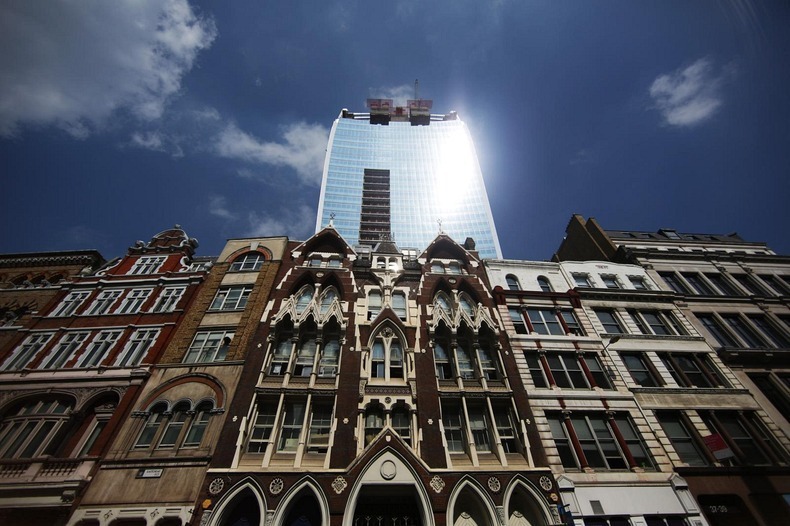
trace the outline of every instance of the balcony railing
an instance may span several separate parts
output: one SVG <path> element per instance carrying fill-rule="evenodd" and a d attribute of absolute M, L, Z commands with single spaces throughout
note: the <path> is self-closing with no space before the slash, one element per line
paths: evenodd
<path fill-rule="evenodd" d="M 42 459 L 0 460 L 0 484 L 11 482 L 22 482 L 45 481 L 50 482 L 60 480 L 67 480 L 82 479 L 87 477 L 94 463 L 94 460 L 78 459 L 46 458 Z"/>

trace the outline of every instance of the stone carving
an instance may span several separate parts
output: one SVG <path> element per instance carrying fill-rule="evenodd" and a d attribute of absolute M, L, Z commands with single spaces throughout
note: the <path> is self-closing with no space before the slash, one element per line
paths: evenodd
<path fill-rule="evenodd" d="M 279 478 L 274 478 L 271 482 L 269 486 L 269 490 L 272 495 L 276 495 L 282 492 L 284 488 L 284 483 L 282 479 L 278 477 Z"/>
<path fill-rule="evenodd" d="M 488 486 L 491 491 L 495 493 L 499 492 L 501 488 L 501 484 L 498 478 L 493 476 L 488 479 Z"/>
<path fill-rule="evenodd" d="M 432 478 L 430 482 L 431 488 L 437 493 L 441 493 L 445 486 L 445 483 L 442 478 L 437 475 Z"/>
<path fill-rule="evenodd" d="M 340 494 L 344 491 L 348 484 L 346 480 L 341 476 L 337 476 L 334 480 L 331 485 L 336 494 Z"/>
<path fill-rule="evenodd" d="M 210 484 L 208 489 L 210 494 L 214 495 L 218 495 L 224 488 L 224 480 L 219 477 L 213 480 Z"/>
<path fill-rule="evenodd" d="M 548 476 L 541 476 L 539 480 L 540 485 L 543 490 L 548 491 L 552 489 L 553 485 L 552 481 L 551 480 Z"/>
<path fill-rule="evenodd" d="M 380 473 L 382 477 L 386 480 L 392 480 L 397 474 L 397 467 L 394 462 L 390 460 L 385 460 L 382 464 L 380 468 Z"/>

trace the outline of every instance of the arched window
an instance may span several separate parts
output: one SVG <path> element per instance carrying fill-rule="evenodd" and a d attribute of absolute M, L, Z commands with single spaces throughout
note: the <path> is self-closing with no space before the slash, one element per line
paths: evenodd
<path fill-rule="evenodd" d="M 68 414 L 72 408 L 71 404 L 57 399 L 29 401 L 23 405 L 14 413 L 4 418 L 0 430 L 0 458 L 28 458 L 37 457 L 54 453 L 56 448 L 60 445 L 56 438 L 67 423 L 69 418 Z"/>
<path fill-rule="evenodd" d="M 159 402 L 152 407 L 147 418 L 142 430 L 134 447 L 137 449 L 144 449 L 150 447 L 161 425 L 165 418 L 165 413 L 167 410 L 167 404 L 164 402 Z"/>
<path fill-rule="evenodd" d="M 368 297 L 368 314 L 367 319 L 371 320 L 375 319 L 378 315 L 381 309 L 382 303 L 382 296 L 380 291 L 376 290 L 370 290 Z"/>
<path fill-rule="evenodd" d="M 403 292 L 399 291 L 392 292 L 392 306 L 395 313 L 401 320 L 406 320 L 407 316 L 407 305 L 406 296 Z"/>
<path fill-rule="evenodd" d="M 404 407 L 397 407 L 392 412 L 391 417 L 392 427 L 394 431 L 398 433 L 403 440 L 408 444 L 411 445 L 411 417 L 408 410 Z"/>
<path fill-rule="evenodd" d="M 198 447 L 202 440 L 209 422 L 213 408 L 213 403 L 209 401 L 204 401 L 199 404 L 195 411 L 195 413 L 183 444 L 184 447 Z"/>
<path fill-rule="evenodd" d="M 370 377 L 389 380 L 404 380 L 404 355 L 403 348 L 399 340 L 389 330 L 389 335 L 379 335 L 371 347 L 371 368 Z"/>
<path fill-rule="evenodd" d="M 382 408 L 377 405 L 371 405 L 366 409 L 365 416 L 365 445 L 368 445 L 382 429 L 384 424 L 384 417 Z"/>
<path fill-rule="evenodd" d="M 519 281 L 516 276 L 512 275 L 513 274 L 509 274 L 506 276 L 506 280 L 509 290 L 512 290 L 516 291 L 521 290 L 520 284 Z"/>
<path fill-rule="evenodd" d="M 543 276 L 539 276 L 537 279 L 538 284 L 540 288 L 543 292 L 551 292 L 554 290 L 553 289 L 547 277 Z"/>
<path fill-rule="evenodd" d="M 265 260 L 265 256 L 258 252 L 248 252 L 241 255 L 234 260 L 231 265 L 229 271 L 231 272 L 256 271 L 260 269 Z"/>
<path fill-rule="evenodd" d="M 322 296 L 320 310 L 322 315 L 328 312 L 332 304 L 337 298 L 337 293 L 334 288 L 330 288 L 325 291 Z"/>
<path fill-rule="evenodd" d="M 471 301 L 465 294 L 461 294 L 459 298 L 459 303 L 461 308 L 466 315 L 472 316 L 474 309 L 473 305 Z"/>
<path fill-rule="evenodd" d="M 175 406 L 167 422 L 165 429 L 159 442 L 158 448 L 163 449 L 172 448 L 176 446 L 179 437 L 184 429 L 189 415 L 190 405 L 188 402 L 182 401 Z"/>
<path fill-rule="evenodd" d="M 446 294 L 440 292 L 436 296 L 434 302 L 435 307 L 445 311 L 449 313 L 451 309 L 450 305 L 450 301 Z"/>
<path fill-rule="evenodd" d="M 307 307 L 312 299 L 313 295 L 313 291 L 312 287 L 306 286 L 299 292 L 296 303 L 296 310 L 297 314 L 301 314 Z"/>

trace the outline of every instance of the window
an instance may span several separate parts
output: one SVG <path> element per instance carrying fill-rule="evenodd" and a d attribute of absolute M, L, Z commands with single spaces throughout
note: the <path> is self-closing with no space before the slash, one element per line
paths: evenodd
<path fill-rule="evenodd" d="M 372 320 L 376 318 L 381 310 L 382 302 L 382 296 L 380 291 L 376 290 L 370 290 L 368 297 L 368 312 L 367 319 Z"/>
<path fill-rule="evenodd" d="M 695 314 L 699 320 L 706 329 L 722 347 L 737 347 L 738 345 L 735 340 L 722 326 L 713 314 Z"/>
<path fill-rule="evenodd" d="M 129 291 L 122 301 L 117 313 L 120 314 L 130 314 L 139 312 L 142 306 L 150 294 L 152 289 L 134 289 Z"/>
<path fill-rule="evenodd" d="M 498 370 L 490 348 L 490 344 L 487 342 L 482 342 L 477 349 L 477 357 L 483 377 L 487 380 L 494 380 L 498 379 Z"/>
<path fill-rule="evenodd" d="M 640 276 L 627 276 L 630 282 L 634 289 L 639 290 L 647 290 L 648 288 L 646 282 L 644 278 Z"/>
<path fill-rule="evenodd" d="M 0 458 L 32 458 L 53 454 L 60 443 L 55 440 L 61 430 L 68 422 L 72 406 L 64 401 L 51 399 L 26 402 L 14 413 L 7 415 L 3 420 L 0 429 Z"/>
<path fill-rule="evenodd" d="M 439 380 L 453 380 L 452 368 L 447 350 L 444 342 L 440 342 L 436 341 L 434 347 L 434 356 L 436 375 Z"/>
<path fill-rule="evenodd" d="M 293 349 L 292 337 L 291 333 L 282 333 L 274 349 L 271 365 L 268 374 L 280 376 L 285 375 L 287 371 Z"/>
<path fill-rule="evenodd" d="M 699 274 L 695 273 L 683 273 L 683 277 L 685 278 L 687 283 L 691 286 L 695 293 L 701 295 L 714 295 L 713 291 L 711 288 Z"/>
<path fill-rule="evenodd" d="M 720 434 L 735 455 L 732 460 L 735 464 L 744 465 L 766 465 L 775 463 L 775 459 L 786 460 L 786 456 L 773 437 L 754 412 L 721 411 L 708 411 L 701 414 L 706 425 L 711 432 Z"/>
<path fill-rule="evenodd" d="M 517 291 L 522 289 L 521 288 L 519 281 L 516 276 L 512 275 L 513 274 L 508 274 L 506 277 L 506 282 L 509 290 Z"/>
<path fill-rule="evenodd" d="M 371 443 L 374 438 L 378 435 L 383 428 L 384 424 L 384 417 L 382 409 L 378 406 L 371 405 L 365 410 L 364 421 L 365 444 L 366 446 Z"/>
<path fill-rule="evenodd" d="M 108 313 L 111 307 L 120 296 L 123 291 L 119 289 L 114 290 L 101 290 L 91 306 L 85 314 L 90 315 L 102 315 Z"/>
<path fill-rule="evenodd" d="M 787 387 L 782 387 L 782 376 L 776 376 L 765 373 L 747 373 L 749 377 L 768 400 L 779 410 L 782 415 L 790 415 L 790 398 L 787 393 Z"/>
<path fill-rule="evenodd" d="M 695 433 L 691 431 L 692 428 L 682 414 L 675 412 L 658 412 L 656 415 L 663 430 L 671 442 L 672 446 L 682 462 L 690 466 L 706 466 L 710 465 L 708 458 L 703 452 Z"/>
<path fill-rule="evenodd" d="M 441 403 L 442 415 L 442 420 L 447 448 L 450 453 L 463 453 L 465 450 L 465 444 L 464 433 L 461 415 L 461 405 L 457 402 L 448 402 L 443 400 Z"/>
<path fill-rule="evenodd" d="M 337 300 L 338 296 L 336 291 L 334 288 L 330 288 L 322 293 L 320 304 L 320 312 L 323 316 L 328 312 L 334 302 Z"/>
<path fill-rule="evenodd" d="M 69 332 L 64 335 L 59 342 L 51 351 L 39 366 L 40 369 L 57 369 L 62 367 L 70 359 L 86 340 L 89 334 L 88 332 Z"/>
<path fill-rule="evenodd" d="M 537 279 L 538 286 L 540 287 L 541 291 L 546 292 L 550 292 L 554 291 L 547 277 L 543 276 L 539 276 Z"/>
<path fill-rule="evenodd" d="M 60 304 L 50 315 L 54 317 L 64 317 L 73 315 L 87 298 L 91 293 L 87 291 L 82 291 L 80 292 L 72 292 L 67 295 Z"/>
<path fill-rule="evenodd" d="M 681 294 L 688 294 L 689 292 L 688 288 L 682 283 L 675 273 L 671 272 L 660 272 L 659 274 L 668 286 L 675 292 Z"/>
<path fill-rule="evenodd" d="M 230 272 L 258 271 L 262 266 L 262 265 L 265 260 L 265 256 L 258 252 L 248 252 L 236 258 L 231 265 L 229 269 Z"/>
<path fill-rule="evenodd" d="M 449 262 L 447 270 L 448 274 L 461 274 L 461 268 L 459 263 L 455 261 L 450 261 L 452 262 Z"/>
<path fill-rule="evenodd" d="M 773 293 L 780 296 L 785 295 L 790 293 L 786 284 L 781 281 L 778 277 L 771 275 L 760 275 L 759 277 L 771 288 Z"/>
<path fill-rule="evenodd" d="M 572 273 L 572 276 L 577 287 L 588 288 L 592 287 L 588 274 L 576 273 Z"/>
<path fill-rule="evenodd" d="M 662 385 L 658 375 L 647 356 L 635 353 L 630 353 L 626 354 L 622 354 L 622 358 L 633 380 L 641 387 L 658 387 Z"/>
<path fill-rule="evenodd" d="M 156 402 L 148 412 L 144 413 L 146 420 L 134 448 L 138 450 L 147 449 L 156 443 L 156 449 L 191 448 L 199 447 L 209 423 L 214 407 L 213 402 L 208 400 L 202 402 L 193 410 L 189 401 L 179 401 L 169 412 L 166 402 L 162 401 Z"/>
<path fill-rule="evenodd" d="M 531 377 L 536 388 L 546 388 L 550 386 L 542 363 L 538 355 L 531 353 L 527 353 L 525 350 L 525 357 Z"/>
<path fill-rule="evenodd" d="M 474 365 L 468 349 L 468 342 L 464 341 L 464 342 L 459 341 L 456 346 L 455 351 L 456 365 L 459 377 L 463 379 L 474 379 L 475 377 Z"/>
<path fill-rule="evenodd" d="M 305 415 L 305 404 L 301 401 L 292 401 L 286 402 L 285 409 L 285 413 L 282 419 L 282 425 L 280 433 L 280 438 L 278 446 L 278 451 L 295 452 L 298 446 Z"/>
<path fill-rule="evenodd" d="M 606 389 L 612 388 L 600 362 L 594 354 L 561 353 L 548 351 L 544 355 L 548 370 L 543 367 L 543 361 L 534 359 L 534 355 L 528 355 L 528 362 L 531 360 L 530 369 L 535 385 L 545 387 L 547 383 L 562 388 L 575 389 L 588 389 L 596 386 Z M 592 377 L 592 382 L 587 378 Z"/>
<path fill-rule="evenodd" d="M 206 401 L 199 404 L 196 409 L 193 416 L 183 443 L 183 447 L 198 447 L 201 443 L 213 411 L 213 403 Z"/>
<path fill-rule="evenodd" d="M 309 377 L 313 371 L 317 349 L 316 333 L 311 331 L 303 334 L 298 345 L 296 358 L 293 375 L 297 377 Z"/>
<path fill-rule="evenodd" d="M 337 373 L 339 360 L 340 346 L 339 336 L 335 335 L 333 336 L 325 337 L 319 361 L 318 377 L 335 377 Z"/>
<path fill-rule="evenodd" d="M 603 414 L 589 413 L 572 413 L 568 418 L 555 414 L 547 414 L 555 444 L 565 467 L 580 468 L 589 467 L 599 469 L 623 470 L 632 467 L 640 467 L 653 468 L 653 463 L 641 438 L 638 434 L 630 418 L 626 415 L 614 415 L 610 418 Z M 575 452 L 581 450 L 581 456 L 577 460 Z M 622 438 L 622 443 L 618 439 L 615 427 Z M 576 445 L 572 449 L 571 444 Z"/>
<path fill-rule="evenodd" d="M 735 290 L 735 289 L 722 274 L 716 273 L 708 273 L 704 275 L 715 287 L 722 295 L 731 296 L 738 296 L 743 295 Z"/>
<path fill-rule="evenodd" d="M 226 311 L 243 310 L 246 306 L 249 297 L 252 291 L 252 286 L 235 286 L 222 288 L 218 290 L 212 302 L 209 310 L 218 311 Z"/>
<path fill-rule="evenodd" d="M 403 361 L 403 350 L 401 344 L 397 339 L 389 338 L 384 338 L 374 342 L 371 352 L 371 378 L 396 379 L 403 379 L 404 368 Z"/>
<path fill-rule="evenodd" d="M 392 293 L 392 306 L 395 313 L 401 320 L 406 320 L 407 316 L 407 306 L 406 297 L 404 293 L 400 291 L 396 291 Z"/>
<path fill-rule="evenodd" d="M 276 405 L 270 401 L 259 399 L 248 443 L 248 452 L 253 453 L 264 453 L 271 438 L 275 420 L 276 412 Z"/>
<path fill-rule="evenodd" d="M 86 350 L 80 357 L 75 367 L 85 368 L 83 367 L 96 367 L 100 365 L 107 356 L 110 350 L 115 344 L 121 335 L 121 331 L 100 331 L 94 338 L 88 346 Z"/>
<path fill-rule="evenodd" d="M 156 403 L 148 413 L 147 417 L 137 441 L 135 444 L 135 449 L 142 449 L 149 448 L 158 432 L 161 425 L 165 419 L 165 413 L 167 410 L 167 404 L 163 402 Z"/>
<path fill-rule="evenodd" d="M 515 330 L 517 334 L 528 334 L 527 326 L 521 314 L 521 309 L 516 307 L 510 307 L 508 310 L 512 322 L 514 326 Z"/>
<path fill-rule="evenodd" d="M 765 295 L 765 291 L 759 286 L 746 274 L 732 274 L 732 276 L 743 288 L 747 290 L 749 294 L 754 295 L 761 296 Z"/>
<path fill-rule="evenodd" d="M 179 437 L 185 427 L 188 416 L 187 412 L 191 409 L 187 402 L 179 402 L 173 409 L 171 414 L 167 420 L 167 423 L 158 445 L 159 449 L 173 448 L 177 443 Z"/>
<path fill-rule="evenodd" d="M 669 371 L 671 375 L 678 385 L 682 387 L 698 387 L 702 388 L 719 387 L 728 387 L 727 383 L 717 369 L 707 354 L 693 353 L 660 353 L 659 357 Z"/>
<path fill-rule="evenodd" d="M 184 363 L 202 363 L 222 361 L 225 360 L 234 332 L 229 330 L 220 330 L 218 331 L 201 331 L 197 332 L 190 346 L 184 359 Z"/>
<path fill-rule="evenodd" d="M 129 274 L 136 275 L 154 274 L 159 271 L 160 268 L 166 260 L 166 256 L 143 256 L 138 258 L 130 270 Z"/>
<path fill-rule="evenodd" d="M 560 312 L 562 319 L 565 323 L 565 326 L 568 332 L 568 334 L 572 334 L 576 336 L 584 336 L 585 334 L 575 313 L 571 310 L 561 310 Z"/>
<path fill-rule="evenodd" d="M 153 312 L 158 313 L 166 313 L 173 312 L 185 291 L 185 287 L 165 287 L 159 297 L 153 309 Z"/>
<path fill-rule="evenodd" d="M 430 268 L 432 273 L 440 274 L 444 274 L 444 267 L 441 263 L 437 262 L 432 262 Z"/>
<path fill-rule="evenodd" d="M 126 346 L 124 350 L 118 358 L 115 365 L 123 367 L 128 366 L 135 366 L 139 365 L 155 341 L 159 333 L 159 329 L 140 329 L 135 331 Z"/>
<path fill-rule="evenodd" d="M 721 317 L 734 333 L 736 333 L 748 348 L 758 348 L 767 347 L 767 345 L 745 321 L 738 314 L 732 314 L 730 315 L 722 315 Z"/>
<path fill-rule="evenodd" d="M 55 333 L 47 332 L 49 333 L 38 333 L 30 335 L 14 352 L 4 365 L 2 370 L 15 370 L 22 369 L 30 363 L 38 352 L 42 350 Z"/>
<path fill-rule="evenodd" d="M 306 286 L 298 293 L 296 301 L 296 310 L 297 314 L 302 314 L 309 305 L 312 300 L 314 292 L 312 287 Z"/>
<path fill-rule="evenodd" d="M 332 407 L 327 403 L 318 403 L 313 405 L 307 446 L 308 451 L 317 452 L 326 452 L 329 447 L 332 418 Z"/>
<path fill-rule="evenodd" d="M 617 289 L 621 288 L 619 284 L 615 275 L 601 275 L 601 278 L 606 288 Z"/>
<path fill-rule="evenodd" d="M 466 407 L 469 419 L 469 426 L 471 431 L 473 442 L 478 453 L 491 451 L 491 439 L 487 422 L 488 420 L 484 405 L 471 403 Z"/>
<path fill-rule="evenodd" d="M 747 316 L 755 326 L 771 341 L 774 346 L 781 348 L 786 348 L 790 347 L 790 341 L 781 330 L 768 320 L 767 316 L 759 314 L 751 314 Z"/>
<path fill-rule="evenodd" d="M 605 309 L 593 309 L 603 327 L 605 334 L 622 334 L 624 332 L 613 310 Z"/>
<path fill-rule="evenodd" d="M 459 295 L 459 305 L 463 313 L 471 317 L 474 315 L 474 309 L 473 302 L 464 294 Z"/>
<path fill-rule="evenodd" d="M 561 325 L 554 310 L 550 309 L 528 308 L 527 311 L 528 317 L 533 330 L 539 334 L 548 335 L 565 335 L 565 331 Z"/>
<path fill-rule="evenodd" d="M 642 334 L 653 335 L 685 335 L 686 333 L 678 321 L 670 311 L 642 311 L 628 310 L 629 313 Z"/>
<path fill-rule="evenodd" d="M 408 410 L 403 407 L 393 409 L 391 417 L 392 425 L 393 430 L 399 434 L 406 444 L 411 445 L 411 417 Z"/>
<path fill-rule="evenodd" d="M 512 412 L 507 406 L 493 406 L 495 424 L 500 443 L 503 448 L 505 453 L 518 453 L 522 450 L 518 435 L 518 428 L 513 417 Z"/>

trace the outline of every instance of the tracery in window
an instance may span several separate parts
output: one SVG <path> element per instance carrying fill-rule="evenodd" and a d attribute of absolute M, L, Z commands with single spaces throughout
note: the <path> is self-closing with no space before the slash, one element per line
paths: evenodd
<path fill-rule="evenodd" d="M 314 292 L 312 286 L 304 286 L 299 292 L 297 296 L 296 303 L 296 310 L 297 314 L 301 314 L 308 306 L 313 297 Z"/>

